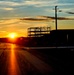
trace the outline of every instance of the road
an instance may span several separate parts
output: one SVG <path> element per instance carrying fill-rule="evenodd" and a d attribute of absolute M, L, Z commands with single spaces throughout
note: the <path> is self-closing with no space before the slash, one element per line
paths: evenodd
<path fill-rule="evenodd" d="M 14 44 L 0 44 L 0 75 L 49 75 L 50 74 L 51 75 L 53 71 L 53 68 L 48 64 L 44 61 L 36 56 L 34 55 L 36 54 L 33 54 L 26 49 L 27 48 L 23 49 L 23 48 L 18 46 Z"/>

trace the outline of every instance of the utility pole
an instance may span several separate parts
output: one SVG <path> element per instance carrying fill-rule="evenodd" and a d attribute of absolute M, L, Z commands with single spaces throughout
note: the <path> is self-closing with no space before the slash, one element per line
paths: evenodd
<path fill-rule="evenodd" d="M 56 32 L 57 30 L 57 6 L 55 6 L 55 20 Z"/>
<path fill-rule="evenodd" d="M 58 45 L 57 40 L 57 36 L 58 38 L 57 33 L 57 6 L 55 6 L 55 23 L 56 35 L 56 51 L 57 49 L 57 43 Z"/>

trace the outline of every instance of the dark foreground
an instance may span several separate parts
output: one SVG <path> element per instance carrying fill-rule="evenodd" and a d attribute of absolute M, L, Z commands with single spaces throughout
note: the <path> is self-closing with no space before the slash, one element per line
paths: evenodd
<path fill-rule="evenodd" d="M 13 44 L 0 44 L 0 75 L 65 75 L 63 74 L 68 75 L 74 75 L 74 61 L 73 63 L 74 55 L 74 49 L 72 48 L 73 49 L 69 48 L 63 48 L 61 49 L 62 48 L 56 49 L 58 48 L 53 49 L 47 48 L 48 49 L 44 48 L 46 49 L 43 48 L 39 49 L 35 48 L 31 49 L 33 48 L 23 48 Z"/>

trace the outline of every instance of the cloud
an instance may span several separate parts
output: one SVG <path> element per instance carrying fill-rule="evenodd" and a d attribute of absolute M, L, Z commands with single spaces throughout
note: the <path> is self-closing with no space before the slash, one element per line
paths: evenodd
<path fill-rule="evenodd" d="M 55 5 L 59 6 L 63 6 L 70 5 L 68 6 L 73 5 L 74 5 L 74 3 L 66 3 L 68 2 L 64 3 L 62 3 L 60 2 L 59 4 L 59 0 L 32 0 L 26 1 L 28 0 L 24 1 L 24 5 L 28 5 L 26 6 L 30 5 L 29 6 L 31 5 L 37 7 L 52 6 L 57 6 Z"/>
<path fill-rule="evenodd" d="M 12 7 L 19 6 L 29 6 L 40 7 L 49 6 L 53 6 L 58 5 L 59 6 L 70 5 L 74 5 L 74 3 L 59 3 L 59 0 L 26 0 L 16 1 L 18 0 L 15 1 L 11 0 L 13 1 L 9 0 L 11 1 L 0 1 L 0 7 L 2 4 L 2 6 L 6 5 L 4 6 L 14 6 Z"/>
<path fill-rule="evenodd" d="M 9 11 L 14 10 L 13 8 L 0 8 L 1 9 Z"/>
<path fill-rule="evenodd" d="M 37 7 L 50 6 L 52 6 L 52 4 L 57 3 L 58 0 L 29 0 L 31 1 L 26 1 L 24 2 L 26 6 L 27 5 L 31 5 Z"/>
<path fill-rule="evenodd" d="M 15 19 L 10 19 L 4 20 L 0 20 L 0 25 L 12 25 L 12 26 L 20 24 L 18 25 L 27 25 L 28 26 L 30 22 L 39 22 L 37 23 L 42 22 L 46 22 L 50 21 L 50 22 L 54 20 L 55 20 L 55 17 L 49 16 L 39 16 L 35 17 L 34 18 L 32 17 L 27 17 Z M 74 17 L 71 18 L 71 16 L 69 17 L 58 17 L 57 19 L 60 20 L 74 20 Z"/>
<path fill-rule="evenodd" d="M 59 11 L 59 12 L 63 12 L 69 14 L 74 14 L 74 8 L 65 8 L 60 10 Z"/>
<path fill-rule="evenodd" d="M 26 20 L 31 21 L 47 21 L 47 19 L 43 18 L 22 18 L 19 20 L 25 20 L 28 21 Z"/>
<path fill-rule="evenodd" d="M 40 21 L 38 22 L 46 21 L 50 21 L 55 20 L 55 17 L 49 16 L 39 16 L 35 18 L 21 18 L 20 20 L 24 21 L 22 20 L 29 21 Z M 58 20 L 74 20 L 74 18 L 70 18 L 62 17 L 57 17 Z"/>
<path fill-rule="evenodd" d="M 70 7 L 72 8 L 59 8 L 59 6 L 57 11 L 60 12 L 66 12 L 73 11 L 74 9 L 74 8 Z M 44 11 L 51 12 L 55 11 L 51 8 L 52 9 L 47 8 L 45 9 L 44 10 Z"/>
<path fill-rule="evenodd" d="M 74 18 L 70 18 L 62 17 L 57 17 L 58 20 L 74 20 Z M 41 17 L 54 20 L 55 18 L 56 17 L 46 16 L 41 16 Z"/>
<path fill-rule="evenodd" d="M 74 12 L 65 12 L 69 14 L 74 14 Z"/>
<path fill-rule="evenodd" d="M 74 5 L 74 3 L 58 3 L 55 5 L 60 6 L 70 6 Z"/>
<path fill-rule="evenodd" d="M 0 1 L 0 5 L 11 6 L 24 6 L 22 5 L 27 6 L 33 6 L 37 7 L 48 6 L 52 6 L 50 5 L 54 4 L 58 2 L 58 0 L 24 0 L 26 1 L 23 0 L 19 2 L 20 1 L 17 1 L 13 2 L 15 1 Z"/>
<path fill-rule="evenodd" d="M 21 3 L 10 1 L 0 1 L 0 5 L 11 6 L 19 6 L 20 4 Z"/>
<path fill-rule="evenodd" d="M 20 22 L 20 20 L 18 19 L 8 19 L 0 21 L 0 25 L 8 25 Z"/>
<path fill-rule="evenodd" d="M 74 8 L 72 7 L 70 8 L 63 8 L 58 10 L 58 11 L 63 12 L 69 12 L 74 11 Z"/>

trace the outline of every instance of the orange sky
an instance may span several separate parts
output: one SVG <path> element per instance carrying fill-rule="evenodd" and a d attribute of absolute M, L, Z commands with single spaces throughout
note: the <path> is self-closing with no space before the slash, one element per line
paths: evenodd
<path fill-rule="evenodd" d="M 7 37 L 8 34 L 13 33 L 13 32 L 18 34 L 18 37 L 25 36 L 23 37 L 27 36 L 27 28 L 31 27 L 44 26 L 51 26 L 51 29 L 55 29 L 55 23 L 52 17 L 55 17 L 55 12 L 54 14 L 55 10 L 54 9 L 56 5 L 58 6 L 57 9 L 58 13 L 58 17 L 63 17 L 63 20 L 58 20 L 58 29 L 74 29 L 74 0 L 1 0 L 0 3 L 0 37 Z M 68 20 L 66 19 L 65 21 L 65 18 L 70 18 L 70 20 Z M 61 13 L 60 11 L 61 9 Z M 44 16 L 46 17 L 43 17 Z"/>
<path fill-rule="evenodd" d="M 51 29 L 55 29 L 55 22 L 53 21 L 24 21 L 26 20 L 22 21 L 18 19 L 10 19 L 8 20 L 2 20 L 0 23 L 1 27 L 0 28 L 0 37 L 6 37 L 8 34 L 13 33 L 13 32 L 18 34 L 18 37 L 23 36 L 27 36 L 27 28 L 31 27 L 35 27 L 38 26 L 40 27 L 43 26 L 41 27 L 46 26 L 51 26 Z M 58 20 L 58 29 L 74 29 L 74 20 Z"/>

